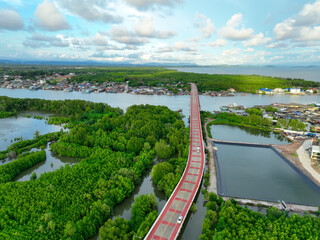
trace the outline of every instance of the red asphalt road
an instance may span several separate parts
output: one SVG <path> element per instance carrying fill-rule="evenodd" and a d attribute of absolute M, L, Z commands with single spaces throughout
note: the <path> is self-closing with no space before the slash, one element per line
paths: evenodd
<path fill-rule="evenodd" d="M 185 219 L 190 208 L 194 198 L 199 188 L 203 173 L 204 161 L 202 134 L 199 109 L 198 94 L 197 89 L 195 84 L 191 84 L 192 89 L 191 96 L 191 104 L 190 127 L 190 144 L 188 160 L 187 165 L 183 174 L 180 181 L 166 204 L 147 235 L 144 240 L 153 240 L 151 239 L 160 240 L 172 240 L 177 238 L 183 223 Z M 177 218 L 170 222 L 164 220 L 167 214 L 171 213 L 179 213 L 183 218 L 182 224 L 177 223 Z M 182 211 L 175 210 L 176 205 L 173 204 L 174 200 L 175 202 L 180 201 L 186 203 Z M 190 196 L 186 199 L 177 198 L 178 193 L 182 192 L 191 192 Z M 188 181 L 185 179 L 189 176 L 197 176 L 196 181 Z M 193 186 L 192 190 L 188 190 L 181 187 L 184 184 L 189 184 L 188 187 Z M 169 225 L 172 230 L 169 237 L 166 231 Z M 195 174 L 193 173 L 195 169 L 199 169 L 199 173 Z M 191 164 L 199 164 L 198 167 L 192 167 Z M 200 153 L 198 153 L 196 148 L 200 146 Z M 165 227 L 164 231 L 160 230 Z M 199 162 L 199 155 L 201 159 Z"/>

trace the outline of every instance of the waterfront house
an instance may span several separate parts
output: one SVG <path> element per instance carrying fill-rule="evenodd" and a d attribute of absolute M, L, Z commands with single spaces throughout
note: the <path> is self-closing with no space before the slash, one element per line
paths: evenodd
<path fill-rule="evenodd" d="M 289 92 L 291 93 L 289 94 L 300 94 L 301 93 L 301 89 L 299 88 L 290 88 Z"/>
<path fill-rule="evenodd" d="M 279 94 L 284 93 L 284 89 L 280 88 L 276 88 L 272 91 L 275 91 L 273 92 Z"/>
<path fill-rule="evenodd" d="M 264 88 L 260 88 L 258 92 L 260 94 L 265 94 L 269 95 L 273 94 L 273 90 L 272 89 Z"/>
<path fill-rule="evenodd" d="M 311 158 L 314 159 L 319 160 L 320 162 L 320 148 L 319 141 L 318 139 L 314 139 L 313 144 L 312 142 L 311 154 Z"/>

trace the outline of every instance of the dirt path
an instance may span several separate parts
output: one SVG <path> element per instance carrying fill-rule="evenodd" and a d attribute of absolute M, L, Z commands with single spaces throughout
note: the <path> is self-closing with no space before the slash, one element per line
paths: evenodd
<path fill-rule="evenodd" d="M 234 199 L 239 203 L 241 204 L 259 206 L 270 207 L 274 207 L 280 210 L 282 209 L 282 207 L 280 203 L 276 202 L 263 201 L 259 200 L 254 200 L 238 198 L 233 198 Z M 318 211 L 318 207 L 313 206 L 309 206 L 294 204 L 286 203 L 287 207 L 292 211 L 297 212 L 309 212 L 314 213 Z M 228 200 L 231 199 L 231 197 L 223 197 L 224 200 Z"/>
<path fill-rule="evenodd" d="M 218 193 L 217 188 L 217 180 L 215 163 L 213 151 L 213 148 L 211 139 L 209 137 L 207 130 L 207 125 L 210 121 L 211 120 L 207 118 L 205 121 L 205 127 L 204 125 L 205 131 L 207 145 L 206 148 L 209 152 L 210 158 L 208 164 L 210 176 L 210 182 L 208 188 L 207 187 L 208 192 L 213 192 L 217 194 Z"/>

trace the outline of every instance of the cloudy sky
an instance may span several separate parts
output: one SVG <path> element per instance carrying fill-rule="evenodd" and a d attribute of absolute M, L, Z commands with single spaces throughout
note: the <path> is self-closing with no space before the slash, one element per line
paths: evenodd
<path fill-rule="evenodd" d="M 270 0 L 266 1 L 246 0 L 104 0 L 0 0 L 0 59 L 56 60 L 61 61 L 82 61 L 89 60 L 120 63 L 124 62 L 136 64 L 151 63 L 186 63 L 204 65 L 233 64 L 261 65 L 272 64 L 297 64 L 304 65 L 320 63 L 320 0 L 313 1 L 303 0 Z"/>

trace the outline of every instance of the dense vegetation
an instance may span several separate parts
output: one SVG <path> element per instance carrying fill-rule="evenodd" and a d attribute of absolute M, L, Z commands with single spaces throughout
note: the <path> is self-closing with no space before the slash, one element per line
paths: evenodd
<path fill-rule="evenodd" d="M 152 174 L 151 172 L 153 182 L 157 185 L 157 187 L 160 191 L 164 191 L 168 197 L 170 196 L 181 177 L 186 165 L 187 160 L 187 156 L 183 157 L 185 158 L 175 158 L 171 159 L 167 162 L 163 162 L 156 165 L 152 168 Z"/>
<path fill-rule="evenodd" d="M 7 74 L 11 76 L 16 76 L 20 75 L 24 78 L 36 79 L 37 75 L 39 77 L 49 76 L 58 73 L 61 75 L 66 75 L 71 72 L 77 75 L 70 78 L 70 82 L 94 82 L 98 83 L 109 82 L 118 82 L 123 83 L 128 82 L 130 86 L 136 87 L 139 86 L 163 86 L 169 83 L 168 90 L 175 90 L 179 88 L 185 88 L 190 89 L 189 82 L 193 82 L 197 84 L 199 92 L 204 92 L 210 90 L 218 91 L 233 88 L 238 91 L 255 93 L 258 89 L 266 87 L 271 88 L 282 88 L 299 86 L 300 87 L 319 87 L 320 83 L 316 82 L 299 79 L 260 76 L 256 75 L 237 75 L 215 74 L 204 74 L 180 72 L 171 69 L 144 67 L 139 68 L 135 67 L 130 68 L 116 67 L 73 67 L 45 66 L 38 67 L 36 66 L 22 66 L 18 69 L 16 65 L 14 67 L 8 66 L 4 66 L 0 67 L 0 74 Z"/>
<path fill-rule="evenodd" d="M 215 116 L 214 115 L 215 120 L 212 124 L 222 124 L 233 125 L 251 127 L 268 131 L 270 131 L 270 127 L 272 126 L 272 120 L 263 118 L 259 115 L 255 114 L 250 114 L 247 116 L 241 116 L 234 113 L 220 113 Z"/>
<path fill-rule="evenodd" d="M 278 119 L 276 126 L 272 127 L 272 122 L 270 119 L 261 117 L 261 113 L 262 113 L 261 109 L 256 108 L 252 108 L 245 111 L 250 115 L 244 116 L 238 115 L 234 113 L 220 113 L 216 115 L 211 115 L 208 117 L 216 119 L 207 125 L 209 126 L 215 124 L 215 125 L 219 124 L 232 125 L 240 126 L 249 127 L 266 131 L 271 131 L 275 128 L 282 128 L 300 131 L 306 130 L 306 125 L 298 119 L 284 120 L 286 119 Z"/>
<path fill-rule="evenodd" d="M 49 133 L 44 135 L 38 136 L 33 139 L 29 140 L 22 140 L 14 143 L 10 145 L 7 149 L 8 150 L 0 151 L 0 159 L 9 158 L 13 158 L 20 154 L 24 152 L 29 151 L 33 148 L 44 148 L 47 144 L 49 142 L 55 141 L 59 139 L 61 132 L 58 132 L 54 133 Z"/>
<path fill-rule="evenodd" d="M 19 239 L 86 239 L 96 234 L 100 226 L 111 216 L 114 206 L 130 195 L 135 186 L 141 181 L 141 177 L 147 168 L 150 168 L 156 155 L 154 149 L 155 145 L 165 142 L 171 151 L 169 157 L 176 156 L 182 157 L 187 147 L 183 144 L 189 132 L 185 127 L 180 114 L 170 110 L 166 107 L 154 106 L 131 106 L 124 115 L 121 110 L 112 108 L 104 104 L 74 100 L 56 101 L 33 99 L 15 99 L 0 97 L 2 111 L 9 112 L 28 110 L 45 110 L 60 113 L 70 120 L 68 124 L 70 132 L 60 133 L 59 140 L 51 145 L 53 151 L 61 156 L 74 156 L 82 159 L 79 163 L 71 167 L 67 165 L 55 171 L 42 174 L 35 181 L 17 182 L 8 182 L 0 184 L 0 239 L 14 238 Z M 155 218 L 157 213 L 147 213 L 144 220 L 140 217 L 142 213 L 138 206 L 133 216 L 129 231 L 134 231 L 136 235 L 142 236 Z M 21 148 L 30 146 L 29 142 L 17 142 L 12 147 L 22 144 Z"/>
<path fill-rule="evenodd" d="M 89 118 L 92 112 L 102 114 L 107 112 L 111 112 L 115 114 L 121 114 L 123 110 L 117 109 L 109 110 L 112 108 L 105 104 L 101 103 L 95 103 L 82 100 L 58 100 L 54 101 L 41 99 L 20 99 L 0 96 L 0 114 L 16 113 L 22 111 L 31 111 L 35 110 L 42 111 L 48 111 L 53 113 L 57 113 L 65 115 L 71 116 L 72 119 L 78 119 L 81 117 L 85 117 Z M 86 116 L 82 115 L 87 112 Z"/>
<path fill-rule="evenodd" d="M 0 184 L 12 181 L 15 177 L 23 171 L 46 159 L 46 155 L 45 151 L 39 151 L 34 153 L 26 154 L 16 159 L 16 160 L 3 165 L 0 165 Z"/>
<path fill-rule="evenodd" d="M 202 235 L 200 235 L 200 240 L 223 239 L 320 239 L 320 218 L 308 215 L 302 216 L 295 214 L 289 217 L 285 212 L 282 212 L 273 207 L 268 209 L 266 217 L 260 213 L 241 207 L 233 200 L 224 202 L 221 198 L 219 198 L 213 193 L 209 193 L 209 200 L 206 205 L 207 209 L 206 216 L 202 225 Z"/>
<path fill-rule="evenodd" d="M 147 233 L 150 227 L 151 227 L 157 216 L 157 203 L 154 195 L 150 194 L 151 195 L 142 195 L 136 198 L 134 203 L 131 208 L 131 217 L 129 221 L 128 220 L 116 217 L 114 221 L 110 219 L 100 228 L 99 233 L 100 239 L 102 240 L 135 239 L 143 238 Z"/>

